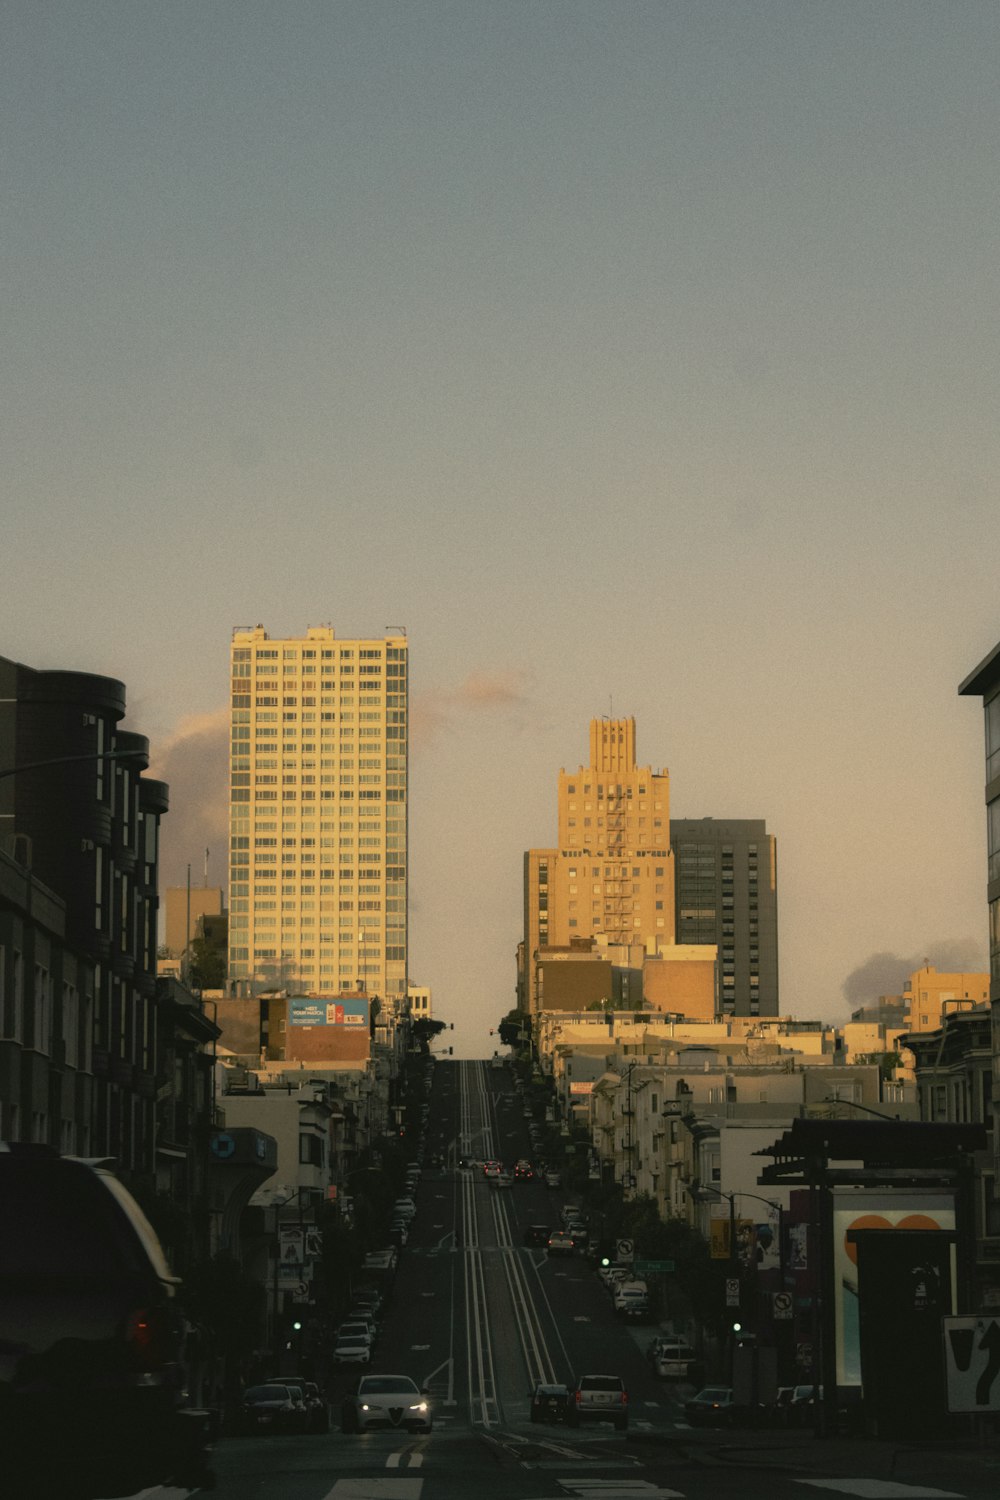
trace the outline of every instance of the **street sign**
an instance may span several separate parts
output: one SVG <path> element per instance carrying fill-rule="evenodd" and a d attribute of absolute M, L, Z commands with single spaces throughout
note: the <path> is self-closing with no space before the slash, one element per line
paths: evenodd
<path fill-rule="evenodd" d="M 304 1233 L 302 1229 L 290 1226 L 279 1226 L 279 1254 L 281 1265 L 293 1264 L 301 1266 L 304 1259 Z"/>
<path fill-rule="evenodd" d="M 943 1318 L 948 1407 L 950 1413 L 1000 1411 L 1000 1317 L 969 1317 Z"/>
<path fill-rule="evenodd" d="M 633 1263 L 633 1270 L 639 1276 L 674 1272 L 676 1263 L 672 1260 L 655 1260 L 635 1259 Z"/>
<path fill-rule="evenodd" d="M 635 1252 L 634 1241 L 630 1238 L 622 1238 L 617 1241 L 616 1252 L 618 1261 L 624 1263 L 631 1262 L 634 1260 Z"/>
<path fill-rule="evenodd" d="M 785 1292 L 774 1292 L 772 1304 L 773 1317 L 776 1321 L 781 1320 L 791 1320 L 793 1316 L 793 1293 L 785 1291 Z"/>
<path fill-rule="evenodd" d="M 300 1281 L 293 1287 L 291 1299 L 293 1303 L 300 1304 L 308 1303 L 310 1296 L 310 1286 L 308 1282 L 304 1281 Z"/>
<path fill-rule="evenodd" d="M 726 1278 L 726 1306 L 739 1308 L 740 1303 L 740 1282 L 738 1278 Z"/>
<path fill-rule="evenodd" d="M 312 1278 L 312 1264 L 278 1264 L 277 1271 L 277 1287 L 283 1291 L 293 1291 L 303 1282 L 308 1283 Z"/>

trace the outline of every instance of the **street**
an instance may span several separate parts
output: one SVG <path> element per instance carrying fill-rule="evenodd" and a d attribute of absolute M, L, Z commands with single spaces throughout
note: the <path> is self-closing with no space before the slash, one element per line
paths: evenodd
<path fill-rule="evenodd" d="M 590 1264 L 581 1257 L 549 1260 L 543 1249 L 522 1246 L 527 1223 L 557 1223 L 565 1192 L 546 1189 L 538 1179 L 504 1190 L 493 1189 L 478 1169 L 425 1169 L 417 1195 L 418 1213 L 401 1264 L 371 1371 L 404 1372 L 432 1392 L 435 1431 L 419 1436 L 395 1432 L 346 1435 L 339 1430 L 340 1402 L 358 1379 L 357 1367 L 339 1373 L 330 1390 L 333 1430 L 324 1436 L 224 1438 L 214 1454 L 219 1496 L 234 1500 L 452 1500 L 477 1494 L 531 1500 L 570 1496 L 726 1500 L 730 1497 L 799 1500 L 816 1488 L 878 1500 L 932 1500 L 935 1495 L 995 1495 L 1000 1474 L 997 1449 L 902 1449 L 863 1440 L 816 1440 L 811 1433 L 692 1430 L 684 1421 L 682 1401 L 691 1388 L 655 1378 L 644 1352 L 655 1330 L 620 1325 Z M 467 1062 L 437 1065 L 428 1126 L 429 1150 L 509 1160 L 529 1153 L 525 1122 L 508 1073 Z M 621 1374 L 629 1391 L 629 1430 L 622 1434 L 605 1422 L 580 1429 L 530 1424 L 528 1392 L 535 1380 L 569 1383 L 586 1371 Z M 173 1500 L 186 1491 L 147 1491 L 148 1500 Z"/>

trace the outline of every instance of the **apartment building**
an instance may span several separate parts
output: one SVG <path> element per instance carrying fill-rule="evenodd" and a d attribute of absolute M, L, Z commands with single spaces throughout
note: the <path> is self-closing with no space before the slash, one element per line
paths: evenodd
<path fill-rule="evenodd" d="M 989 995 L 992 1017 L 992 1097 L 1000 1100 L 1000 642 L 959 685 L 959 695 L 979 697 L 983 705 L 985 740 L 985 792 L 987 843 L 987 870 L 986 901 L 988 920 L 990 963 Z M 994 1166 L 994 1194 L 1000 1181 L 1000 1132 L 993 1131 Z"/>
<path fill-rule="evenodd" d="M 720 1009 L 727 1015 L 776 1016 L 779 1012 L 778 971 L 776 840 L 767 833 L 764 819 L 671 819 L 670 838 L 675 860 L 675 901 L 677 942 L 684 944 L 718 944 Z"/>
<path fill-rule="evenodd" d="M 169 805 L 167 785 L 148 777 L 149 745 L 145 737 L 123 729 L 126 687 L 119 680 L 75 671 L 37 670 L 0 656 L 0 802 L 0 845 L 8 856 L 0 938 L 0 993 L 11 994 L 0 1049 L 0 1097 L 5 1131 L 20 1139 L 117 1159 L 122 1176 L 135 1190 L 155 1190 L 155 1101 L 159 1084 L 156 1011 L 159 824 Z"/>
<path fill-rule="evenodd" d="M 407 994 L 408 768 L 408 642 L 402 633 L 379 639 L 339 639 L 331 626 L 310 627 L 302 637 L 273 638 L 261 625 L 234 630 L 231 647 L 230 857 L 229 992 L 248 995 L 276 989 L 305 995 L 359 993 L 402 1005 Z"/>

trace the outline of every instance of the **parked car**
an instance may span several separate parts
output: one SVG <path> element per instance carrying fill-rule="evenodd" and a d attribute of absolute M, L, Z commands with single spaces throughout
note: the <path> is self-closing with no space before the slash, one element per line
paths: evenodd
<path fill-rule="evenodd" d="M 534 1168 L 530 1162 L 522 1159 L 516 1163 L 514 1171 L 515 1179 L 519 1181 L 530 1181 L 534 1179 Z"/>
<path fill-rule="evenodd" d="M 808 1383 L 794 1385 L 789 1402 L 789 1426 L 809 1426 L 814 1422 L 817 1401 L 823 1402 L 823 1387 Z"/>
<path fill-rule="evenodd" d="M 395 1270 L 398 1259 L 398 1253 L 395 1247 L 388 1247 L 382 1250 L 367 1252 L 362 1265 L 365 1270 L 380 1271 L 388 1274 Z"/>
<path fill-rule="evenodd" d="M 545 1184 L 548 1189 L 557 1189 L 561 1188 L 562 1184 L 561 1174 L 556 1170 L 547 1170 L 545 1174 Z"/>
<path fill-rule="evenodd" d="M 415 1216 L 417 1211 L 415 1202 L 412 1197 L 402 1197 L 396 1199 L 393 1205 L 393 1216 L 411 1219 Z"/>
<path fill-rule="evenodd" d="M 336 1338 L 337 1342 L 348 1342 L 354 1339 L 362 1339 L 367 1342 L 369 1349 L 374 1348 L 375 1338 L 374 1326 L 366 1319 L 352 1318 L 338 1326 Z"/>
<path fill-rule="evenodd" d="M 613 1304 L 616 1315 L 628 1321 L 639 1322 L 647 1320 L 651 1311 L 647 1283 L 640 1280 L 627 1280 L 620 1282 L 615 1291 Z"/>
<path fill-rule="evenodd" d="M 767 1419 L 770 1425 L 782 1428 L 792 1425 L 792 1405 L 795 1390 L 795 1386 L 782 1386 L 777 1389 L 774 1401 L 770 1404 L 767 1410 Z"/>
<path fill-rule="evenodd" d="M 410 1377 L 403 1375 L 379 1374 L 362 1377 L 353 1394 L 344 1401 L 342 1408 L 342 1431 L 349 1433 L 360 1433 L 377 1426 L 430 1432 L 433 1426 L 433 1414 L 428 1392 L 420 1389 Z"/>
<path fill-rule="evenodd" d="M 552 1422 L 552 1423 L 567 1421 L 570 1394 L 568 1387 L 561 1384 L 547 1384 L 539 1383 L 529 1392 L 530 1408 L 530 1419 L 532 1423 Z"/>
<path fill-rule="evenodd" d="M 343 1338 L 338 1337 L 332 1352 L 332 1359 L 335 1364 L 369 1364 L 371 1357 L 371 1343 L 367 1337 L 356 1334 Z"/>
<path fill-rule="evenodd" d="M 690 1367 L 696 1360 L 696 1353 L 685 1341 L 672 1338 L 661 1337 L 654 1340 L 648 1352 L 654 1371 L 660 1378 L 671 1379 L 685 1379 L 689 1377 Z"/>
<path fill-rule="evenodd" d="M 523 1243 L 527 1246 L 547 1246 L 550 1235 L 549 1226 L 542 1224 L 528 1224 L 523 1233 Z"/>
<path fill-rule="evenodd" d="M 547 1245 L 547 1252 L 549 1256 L 572 1256 L 575 1252 L 575 1247 L 571 1236 L 561 1231 L 554 1231 L 549 1237 Z"/>
<path fill-rule="evenodd" d="M 304 1401 L 300 1392 L 297 1400 L 289 1386 L 283 1383 L 269 1382 L 250 1387 L 244 1393 L 242 1403 L 242 1424 L 245 1432 L 259 1434 L 301 1432 L 305 1429 L 306 1421 Z"/>
<path fill-rule="evenodd" d="M 330 1424 L 329 1407 L 315 1382 L 305 1380 L 298 1376 L 274 1377 L 274 1383 L 297 1387 L 302 1392 L 306 1413 L 306 1430 L 312 1432 L 328 1432 Z"/>
<path fill-rule="evenodd" d="M 104 1165 L 60 1156 L 46 1146 L 0 1145 L 0 1443 L 5 1491 L 19 1493 L 19 1475 L 73 1500 L 130 1493 L 167 1482 L 194 1488 L 209 1481 L 208 1452 L 211 1413 L 188 1406 L 182 1358 L 185 1330 L 177 1302 L 178 1282 L 169 1269 L 155 1233 L 130 1194 Z"/>
<path fill-rule="evenodd" d="M 684 1403 L 685 1416 L 692 1426 L 729 1426 L 733 1424 L 734 1413 L 733 1392 L 731 1387 L 709 1386 Z"/>
<path fill-rule="evenodd" d="M 628 1425 L 628 1394 L 621 1376 L 606 1374 L 592 1374 L 580 1377 L 573 1395 L 569 1410 L 569 1424 L 577 1427 L 589 1421 L 611 1421 L 617 1430 L 626 1430 Z"/>

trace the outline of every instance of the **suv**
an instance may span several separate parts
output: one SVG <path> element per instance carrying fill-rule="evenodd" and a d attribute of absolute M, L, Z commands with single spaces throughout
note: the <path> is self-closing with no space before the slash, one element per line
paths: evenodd
<path fill-rule="evenodd" d="M 635 1321 L 645 1321 L 649 1316 L 650 1309 L 648 1289 L 646 1282 L 629 1280 L 620 1282 L 615 1288 L 613 1300 L 614 1310 L 618 1316 Z"/>
<path fill-rule="evenodd" d="M 185 1326 L 177 1301 L 178 1280 L 171 1275 L 155 1233 L 131 1196 L 104 1163 L 63 1157 L 44 1146 L 0 1145 L 0 1318 L 5 1350 L 0 1366 L 0 1442 L 5 1478 L 18 1496 L 57 1496 L 62 1500 L 125 1495 L 166 1482 L 208 1487 L 207 1448 L 211 1414 L 188 1407 L 182 1363 Z"/>
<path fill-rule="evenodd" d="M 617 1430 L 626 1430 L 628 1425 L 628 1395 L 621 1377 L 614 1375 L 597 1374 L 581 1376 L 569 1404 L 569 1421 L 571 1426 L 578 1427 L 585 1421 L 612 1421 Z"/>

